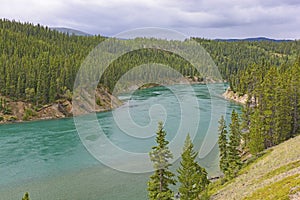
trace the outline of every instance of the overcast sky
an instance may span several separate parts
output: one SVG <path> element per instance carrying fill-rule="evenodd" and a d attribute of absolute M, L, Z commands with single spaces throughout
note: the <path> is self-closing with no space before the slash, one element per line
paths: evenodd
<path fill-rule="evenodd" d="M 157 27 L 174 29 L 189 36 L 195 36 L 209 38 L 239 38 L 263 36 L 274 38 L 296 39 L 300 39 L 300 0 L 226 0 L 117 0 L 4 0 L 0 0 L 0 18 L 14 19 L 17 21 L 38 23 L 52 27 L 67 27 L 93 34 L 99 34 L 107 36 L 111 36 L 130 29 L 145 27 Z"/>

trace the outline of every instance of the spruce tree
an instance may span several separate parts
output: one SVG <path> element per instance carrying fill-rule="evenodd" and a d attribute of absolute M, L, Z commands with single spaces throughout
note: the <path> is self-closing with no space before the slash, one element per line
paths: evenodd
<path fill-rule="evenodd" d="M 275 121 L 276 105 L 276 95 L 277 91 L 276 90 L 278 83 L 278 72 L 276 67 L 271 67 L 267 73 L 264 79 L 262 86 L 263 87 L 262 96 L 261 102 L 259 104 L 262 115 L 264 116 L 263 121 L 263 128 L 265 140 L 265 147 L 268 148 L 273 146 L 276 144 L 279 137 L 279 133 L 275 131 L 276 119 Z"/>
<path fill-rule="evenodd" d="M 264 137 L 262 129 L 262 118 L 260 114 L 258 109 L 256 109 L 254 113 L 251 116 L 251 120 L 249 136 L 250 139 L 248 145 L 249 149 L 251 154 L 255 155 L 264 150 Z"/>
<path fill-rule="evenodd" d="M 207 186 L 209 182 L 207 178 L 207 174 L 206 170 L 199 165 L 195 160 L 198 154 L 193 150 L 193 145 L 189 135 L 187 135 L 184 146 L 179 169 L 177 170 L 179 174 L 178 177 L 180 184 L 179 190 L 180 194 L 180 199 L 183 200 L 193 200 L 198 198 L 201 193 L 205 191 Z"/>
<path fill-rule="evenodd" d="M 275 123 L 274 128 L 274 132 L 275 132 L 273 140 L 274 140 L 274 144 L 278 144 L 290 138 L 290 134 L 292 129 L 292 123 L 291 125 L 292 117 L 292 105 L 290 99 L 292 99 L 292 97 L 291 93 L 288 89 L 291 84 L 290 83 L 290 78 L 284 73 L 282 73 L 278 79 L 278 83 L 277 85 L 274 105 L 275 103 L 275 110 L 274 119 Z"/>
<path fill-rule="evenodd" d="M 300 57 L 299 55 L 298 60 L 291 68 L 290 77 L 291 75 L 290 86 L 290 103 L 292 108 L 291 113 L 292 120 L 291 121 L 292 126 L 291 129 L 292 129 L 290 135 L 289 133 L 289 137 L 296 136 L 294 135 L 300 134 Z"/>
<path fill-rule="evenodd" d="M 152 147 L 152 151 L 149 154 L 155 170 L 154 174 L 150 178 L 148 185 L 148 194 L 150 200 L 168 200 L 172 199 L 174 195 L 172 190 L 169 187 L 169 185 L 175 185 L 176 181 L 174 177 L 175 175 L 168 169 L 171 165 L 168 160 L 173 157 L 168 147 L 168 143 L 169 143 L 166 139 L 166 132 L 164 131 L 162 122 L 159 123 L 156 139 L 157 146 Z"/>
<path fill-rule="evenodd" d="M 251 116 L 253 112 L 254 108 L 253 108 L 254 106 L 252 100 L 253 95 L 248 93 L 248 95 L 246 103 L 242 108 L 242 113 L 241 118 L 242 120 L 241 125 L 242 135 L 241 135 L 243 143 L 242 146 L 244 148 L 248 146 L 248 143 L 250 139 L 249 136 L 249 127 L 251 123 Z"/>
<path fill-rule="evenodd" d="M 241 135 L 239 119 L 238 114 L 233 109 L 231 117 L 231 122 L 229 126 L 230 127 L 229 136 L 228 156 L 228 166 L 229 164 L 228 170 L 228 174 L 229 178 L 232 178 L 236 176 L 238 174 L 237 173 L 241 167 L 240 147 L 241 139 Z"/>
<path fill-rule="evenodd" d="M 219 130 L 218 128 L 219 134 L 218 142 L 219 148 L 219 153 L 220 157 L 219 166 L 221 171 L 225 174 L 225 173 L 228 169 L 228 158 L 227 154 L 228 148 L 227 133 L 226 126 L 226 122 L 223 115 L 222 117 L 221 115 L 221 119 L 219 121 Z"/>

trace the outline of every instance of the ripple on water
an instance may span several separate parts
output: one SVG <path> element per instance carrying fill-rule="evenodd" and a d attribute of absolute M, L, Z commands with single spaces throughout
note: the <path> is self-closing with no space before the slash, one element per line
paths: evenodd
<path fill-rule="evenodd" d="M 32 199 L 64 199 L 127 200 L 138 200 L 147 198 L 147 194 L 146 190 L 149 174 L 132 174 L 122 173 L 108 168 L 102 165 L 90 155 L 82 144 L 78 135 L 72 118 L 67 119 L 31 122 L 27 123 L 4 125 L 0 125 L 0 196 L 9 199 L 19 199 L 28 190 Z M 149 109 L 151 105 L 160 104 L 164 106 L 168 116 L 165 126 L 170 135 L 175 134 L 181 117 L 191 117 L 187 112 L 181 116 L 177 98 L 171 91 L 162 87 L 137 91 L 133 94 L 128 104 L 132 117 L 137 120 L 136 122 L 142 125 L 149 123 Z M 113 116 L 111 112 L 97 113 L 98 121 L 93 121 L 100 124 L 104 132 L 113 143 L 121 147 L 130 151 L 148 151 L 154 144 L 154 137 L 141 140 L 135 139 L 123 133 L 113 121 Z M 210 97 L 206 85 L 193 85 L 196 95 L 199 100 L 199 107 L 194 107 L 190 109 L 200 109 L 200 125 L 201 129 L 196 141 L 201 144 L 205 135 L 201 131 L 206 132 L 211 117 L 218 116 L 210 113 Z M 169 86 L 174 88 L 178 91 L 178 97 L 187 100 L 195 94 L 192 94 L 182 86 Z M 212 157 L 203 163 L 208 169 L 209 173 L 215 173 L 217 170 L 217 164 L 215 159 Z M 227 103 L 227 118 L 229 118 L 232 109 L 238 109 L 241 107 L 232 103 Z M 91 131 L 91 135 L 85 139 L 92 140 L 96 140 L 99 136 L 93 132 L 87 123 L 85 130 Z M 220 98 L 217 101 L 220 105 L 226 101 Z M 118 155 L 103 155 L 118 159 Z M 149 130 L 149 132 L 154 132 L 157 130 Z"/>

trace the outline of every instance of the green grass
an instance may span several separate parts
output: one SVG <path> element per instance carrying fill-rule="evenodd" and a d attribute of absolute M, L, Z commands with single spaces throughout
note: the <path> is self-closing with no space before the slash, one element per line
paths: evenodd
<path fill-rule="evenodd" d="M 300 185 L 300 174 L 296 174 L 292 176 L 290 176 L 279 181 L 268 185 L 255 191 L 252 195 L 244 198 L 244 200 L 256 200 L 254 199 L 261 200 L 261 199 L 268 200 L 275 200 L 273 199 L 280 200 L 288 200 L 290 194 L 295 194 L 299 189 L 296 192 L 295 190 L 291 192 L 291 188 L 293 188 Z"/>
<path fill-rule="evenodd" d="M 268 179 L 280 174 L 288 171 L 292 169 L 297 168 L 300 166 L 300 160 L 293 162 L 286 165 L 280 167 L 272 171 L 271 171 L 263 176 L 263 177 L 258 180 L 258 182 L 260 182 L 264 180 Z"/>
<path fill-rule="evenodd" d="M 239 172 L 238 175 L 240 175 L 245 174 L 250 172 L 252 166 L 253 166 L 257 163 L 262 160 L 269 155 L 270 155 L 270 154 L 273 150 L 274 149 L 271 149 L 267 150 L 261 153 L 256 156 L 251 158 L 247 161 Z"/>
<path fill-rule="evenodd" d="M 222 181 L 217 181 L 211 184 L 209 189 L 209 193 L 213 199 L 220 200 L 245 199 L 287 199 L 289 195 L 300 191 L 300 187 L 295 187 L 295 185 L 299 185 L 300 177 L 299 171 L 298 171 L 300 164 L 299 154 L 300 150 L 300 135 L 269 149 L 262 154 L 251 158 L 246 162 L 236 178 L 223 184 Z M 266 194 L 269 190 L 270 194 Z M 264 195 L 257 196 L 262 193 Z"/>
<path fill-rule="evenodd" d="M 246 173 L 250 172 L 252 166 L 269 155 L 272 151 L 272 149 L 268 149 L 270 150 L 265 151 L 258 155 L 248 160 L 247 163 L 244 164 L 243 168 L 239 171 L 238 175 L 246 174 Z M 208 195 L 211 196 L 214 194 L 218 193 L 217 192 L 233 182 L 234 182 L 235 179 L 228 180 L 222 179 L 216 181 L 211 183 L 208 188 Z"/>
<path fill-rule="evenodd" d="M 222 183 L 223 180 L 221 179 L 219 180 L 218 180 L 209 184 L 208 189 L 208 196 L 210 196 L 216 193 L 223 188 L 228 185 L 231 181 L 228 181 L 224 183 Z"/>

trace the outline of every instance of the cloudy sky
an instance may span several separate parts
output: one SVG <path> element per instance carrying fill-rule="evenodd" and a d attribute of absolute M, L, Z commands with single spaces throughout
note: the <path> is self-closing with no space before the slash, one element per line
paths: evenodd
<path fill-rule="evenodd" d="M 239 38 L 263 36 L 274 38 L 296 39 L 300 38 L 300 0 L 208 0 L 4 0 L 0 0 L 0 18 L 13 19 L 17 21 L 38 23 L 52 27 L 67 27 L 93 34 L 99 34 L 108 36 L 112 36 L 120 32 L 136 28 L 147 27 L 154 27 L 169 28 L 183 33 L 189 36 L 195 36 L 209 38 Z"/>

